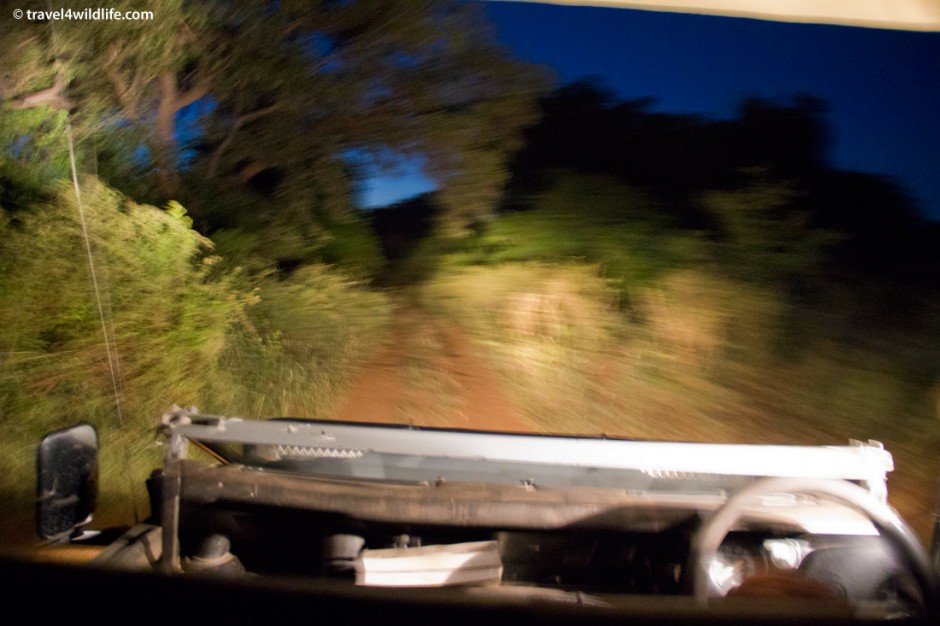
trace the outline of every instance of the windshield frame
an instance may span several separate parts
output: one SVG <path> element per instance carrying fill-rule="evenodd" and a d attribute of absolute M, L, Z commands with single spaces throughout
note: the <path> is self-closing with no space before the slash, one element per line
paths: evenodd
<path fill-rule="evenodd" d="M 385 468 L 412 470 L 427 462 L 427 473 L 389 471 L 387 475 L 364 474 L 360 477 L 411 482 L 443 480 L 487 481 L 486 475 L 505 474 L 492 482 L 507 484 L 553 484 L 553 479 L 536 478 L 554 474 L 561 482 L 554 486 L 605 486 L 607 480 L 597 483 L 596 475 L 607 475 L 610 480 L 641 474 L 647 477 L 696 480 L 705 477 L 791 477 L 839 479 L 862 482 L 877 499 L 885 501 L 887 473 L 893 469 L 892 455 L 876 442 L 852 442 L 845 446 L 819 446 L 716 444 L 629 440 L 603 437 L 508 433 L 297 419 L 249 420 L 180 412 L 164 418 L 171 435 L 196 443 L 224 462 L 301 473 L 331 473 L 329 464 L 320 463 L 317 471 L 305 470 L 302 461 L 323 460 L 331 462 L 337 477 L 357 477 L 348 471 L 349 464 L 380 457 Z"/>

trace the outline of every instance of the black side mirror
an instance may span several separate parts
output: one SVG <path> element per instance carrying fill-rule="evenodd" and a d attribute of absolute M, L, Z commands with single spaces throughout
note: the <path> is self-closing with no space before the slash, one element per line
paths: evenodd
<path fill-rule="evenodd" d="M 93 426 L 86 424 L 80 424 L 45 435 L 37 452 L 37 506 L 36 510 L 37 532 L 43 540 L 63 539 L 71 535 L 80 527 L 90 521 L 96 506 L 98 490 L 98 435 Z"/>

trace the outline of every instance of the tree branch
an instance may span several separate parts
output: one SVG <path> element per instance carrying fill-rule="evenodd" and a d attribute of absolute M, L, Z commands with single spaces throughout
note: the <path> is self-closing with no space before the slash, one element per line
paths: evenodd
<path fill-rule="evenodd" d="M 283 107 L 283 102 L 276 102 L 274 104 L 254 110 L 239 117 L 236 121 L 238 127 L 240 127 L 276 111 Z"/>
<path fill-rule="evenodd" d="M 242 184 L 246 184 L 253 177 L 263 171 L 269 166 L 261 161 L 252 161 L 240 169 L 235 176 L 236 180 Z"/>
<path fill-rule="evenodd" d="M 46 89 L 24 96 L 14 99 L 11 104 L 11 108 L 22 109 L 32 108 L 44 105 L 55 109 L 68 110 L 74 106 L 74 103 L 65 98 L 64 93 L 67 83 L 65 77 L 58 73 L 52 86 Z"/>
<path fill-rule="evenodd" d="M 177 111 L 197 101 L 207 95 L 209 90 L 208 82 L 197 85 L 185 92 L 177 95 Z"/>
<path fill-rule="evenodd" d="M 213 152 L 208 165 L 208 177 L 215 178 L 217 174 L 222 155 L 232 143 L 238 130 L 244 125 L 261 118 L 274 112 L 282 107 L 282 103 L 278 102 L 271 105 L 264 107 L 245 114 L 237 115 L 228 132 L 223 140 Z"/>
<path fill-rule="evenodd" d="M 108 47 L 107 61 L 104 64 L 105 73 L 115 93 L 116 98 L 123 109 L 125 117 L 132 122 L 136 122 L 140 119 L 137 109 L 137 102 L 130 97 L 131 92 L 135 90 L 139 79 L 135 77 L 132 85 L 129 86 L 125 78 L 117 67 L 118 57 L 120 52 L 117 45 L 113 44 Z"/>

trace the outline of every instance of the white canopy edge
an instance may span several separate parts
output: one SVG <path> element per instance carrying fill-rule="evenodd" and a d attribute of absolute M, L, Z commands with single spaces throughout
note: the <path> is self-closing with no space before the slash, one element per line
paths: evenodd
<path fill-rule="evenodd" d="M 740 17 L 788 22 L 828 24 L 917 31 L 940 31 L 940 0 L 665 0 L 535 0 L 551 4 L 584 5 Z M 508 0 L 513 1 L 534 1 L 530 0 Z"/>

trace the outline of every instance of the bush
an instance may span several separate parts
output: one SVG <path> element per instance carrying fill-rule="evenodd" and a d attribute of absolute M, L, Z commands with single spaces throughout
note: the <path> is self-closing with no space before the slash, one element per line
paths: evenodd
<path fill-rule="evenodd" d="M 31 485 L 31 450 L 42 433 L 79 420 L 89 421 L 98 428 L 105 446 L 118 441 L 121 448 L 150 439 L 155 417 L 174 402 L 194 403 L 204 399 L 205 381 L 219 373 L 219 360 L 229 335 L 245 325 L 250 296 L 236 287 L 234 275 L 215 271 L 210 242 L 192 230 L 183 208 L 174 204 L 166 211 L 133 203 L 90 177 L 82 182 L 82 201 L 98 290 L 91 278 L 81 218 L 71 185 L 61 185 L 51 201 L 19 212 L 2 223 L 4 246 L 0 255 L 0 316 L 5 322 L 0 331 L 0 418 L 5 436 L 0 446 L 8 464 L 1 490 L 19 492 Z M 123 489 L 126 469 L 108 465 L 102 475 L 105 490 Z M 138 459 L 133 473 L 141 480 L 152 461 Z M 102 312 L 107 328 L 102 330 Z"/>
<path fill-rule="evenodd" d="M 390 316 L 390 306 L 386 295 L 368 290 L 363 283 L 327 265 L 317 264 L 301 267 L 282 280 L 269 276 L 256 281 L 259 302 L 249 312 L 249 319 L 257 334 L 257 340 L 243 335 L 230 342 L 222 360 L 224 367 L 236 376 L 227 378 L 227 388 L 216 390 L 213 411 L 234 413 L 251 417 L 271 416 L 326 417 L 333 410 L 359 364 L 379 340 Z"/>
<path fill-rule="evenodd" d="M 359 358 L 377 338 L 389 312 L 385 299 L 325 265 L 302 267 L 288 280 L 248 276 L 212 254 L 212 242 L 193 230 L 183 208 L 173 202 L 164 210 L 137 204 L 90 177 L 81 183 L 82 202 L 98 288 L 97 294 L 91 277 L 79 209 L 70 185 L 61 185 L 50 201 L 0 217 L 0 320 L 0 424 L 5 435 L 0 444 L 7 471 L 0 480 L 0 502 L 15 502 L 25 512 L 32 497 L 33 448 L 44 433 L 81 420 L 97 426 L 104 451 L 102 477 L 103 501 L 132 489 L 139 508 L 143 507 L 142 481 L 159 459 L 159 450 L 152 445 L 156 418 L 174 403 L 248 416 L 280 414 L 317 415 L 332 405 Z"/>
<path fill-rule="evenodd" d="M 654 282 L 665 272 L 688 264 L 704 255 L 704 248 L 696 233 L 676 229 L 664 208 L 648 194 L 609 178 L 563 172 L 551 188 L 533 200 L 533 209 L 501 216 L 491 222 L 475 242 L 476 263 L 491 264 L 525 261 L 560 262 L 587 262 L 598 266 L 601 274 L 620 291 L 621 306 L 630 306 L 636 287 Z"/>

